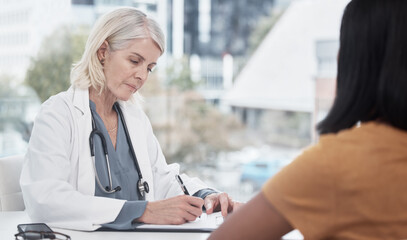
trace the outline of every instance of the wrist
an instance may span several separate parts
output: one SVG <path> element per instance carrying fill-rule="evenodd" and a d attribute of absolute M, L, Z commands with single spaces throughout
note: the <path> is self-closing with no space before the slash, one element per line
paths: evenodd
<path fill-rule="evenodd" d="M 151 202 L 147 202 L 145 209 L 143 213 L 140 217 L 133 220 L 133 222 L 142 223 L 148 223 L 149 214 L 150 216 L 151 214 Z"/>

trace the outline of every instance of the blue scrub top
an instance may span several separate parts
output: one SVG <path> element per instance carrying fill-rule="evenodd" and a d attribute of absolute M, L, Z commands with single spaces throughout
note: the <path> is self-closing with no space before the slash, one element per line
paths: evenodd
<path fill-rule="evenodd" d="M 109 194 L 104 192 L 103 193 L 95 179 L 95 196 L 96 196 L 127 200 L 118 216 L 114 222 L 102 225 L 106 227 L 117 229 L 128 229 L 133 228 L 132 220 L 141 217 L 145 210 L 147 202 L 139 199 L 137 191 L 137 182 L 139 178 L 135 163 L 132 157 L 125 133 L 124 127 L 121 120 L 121 117 L 118 113 L 118 121 L 117 134 L 116 149 L 115 149 L 105 126 L 101 118 L 96 111 L 96 105 L 90 99 L 90 106 L 94 119 L 96 127 L 99 131 L 101 131 L 106 141 L 107 148 L 112 178 L 113 188 L 120 186 L 122 190 Z M 102 186 L 109 186 L 108 174 L 105 156 L 100 138 L 96 134 L 94 138 L 95 154 L 95 166 Z"/>

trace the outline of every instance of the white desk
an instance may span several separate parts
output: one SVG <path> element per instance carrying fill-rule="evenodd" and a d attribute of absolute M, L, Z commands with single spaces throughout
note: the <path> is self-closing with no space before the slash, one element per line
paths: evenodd
<path fill-rule="evenodd" d="M 66 234 L 70 236 L 72 240 L 118 240 L 116 239 L 125 240 L 133 240 L 137 239 L 150 240 L 164 239 L 169 240 L 192 240 L 190 239 L 202 240 L 207 239 L 210 233 L 180 233 L 158 232 L 117 232 L 119 231 L 111 232 L 102 231 L 88 232 L 68 230 L 64 229 L 52 228 L 54 231 L 59 232 Z M 10 240 L 14 239 L 14 234 L 17 233 L 17 225 L 21 223 L 30 223 L 31 221 L 25 212 L 21 211 L 17 212 L 0 212 L 0 239 Z"/>
<path fill-rule="evenodd" d="M 69 235 L 72 240 L 101 240 L 99 239 L 108 240 L 136 240 L 134 239 L 153 240 L 161 239 L 170 240 L 206 240 L 210 234 L 208 233 L 182 233 L 160 232 L 121 232 L 117 231 L 113 232 L 100 231 L 90 232 L 76 231 L 63 229 L 53 228 L 54 231 L 63 233 Z M 17 212 L 0 212 L 0 239 L 10 240 L 14 239 L 14 234 L 17 233 L 17 225 L 21 223 L 30 223 L 31 221 L 25 211 L 19 211 Z M 303 239 L 302 235 L 297 231 L 292 231 L 283 237 L 283 239 L 295 240 L 299 239 Z"/>

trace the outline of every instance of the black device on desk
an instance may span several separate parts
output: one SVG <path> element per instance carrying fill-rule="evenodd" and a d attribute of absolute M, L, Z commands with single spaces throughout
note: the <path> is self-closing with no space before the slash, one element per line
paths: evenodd
<path fill-rule="evenodd" d="M 17 227 L 18 231 L 21 232 L 33 231 L 42 232 L 53 232 L 53 231 L 49 226 L 44 223 L 33 223 L 31 224 L 19 224 Z"/>
<path fill-rule="evenodd" d="M 32 240 L 47 239 L 60 239 L 69 240 L 70 238 L 69 236 L 61 233 L 54 232 L 49 226 L 44 223 L 31 223 L 29 224 L 21 224 L 17 225 L 17 228 L 19 233 L 15 234 L 16 239 Z"/>

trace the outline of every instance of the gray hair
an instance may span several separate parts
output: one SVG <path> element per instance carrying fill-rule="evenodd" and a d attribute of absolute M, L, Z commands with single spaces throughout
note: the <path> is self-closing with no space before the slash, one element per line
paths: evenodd
<path fill-rule="evenodd" d="M 129 7 L 121 7 L 105 14 L 100 17 L 95 24 L 90 33 L 86 45 L 85 50 L 80 61 L 75 64 L 71 72 L 71 84 L 75 87 L 86 89 L 91 86 L 102 92 L 105 86 L 105 78 L 102 65 L 97 56 L 97 52 L 105 40 L 108 42 L 111 51 L 121 50 L 125 48 L 131 40 L 143 38 L 150 38 L 158 45 L 163 55 L 165 48 L 165 38 L 163 33 L 157 22 L 135 8 Z"/>

